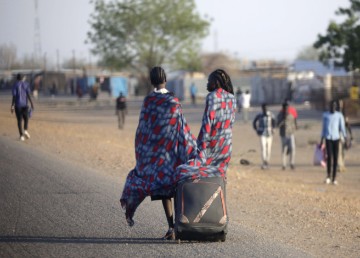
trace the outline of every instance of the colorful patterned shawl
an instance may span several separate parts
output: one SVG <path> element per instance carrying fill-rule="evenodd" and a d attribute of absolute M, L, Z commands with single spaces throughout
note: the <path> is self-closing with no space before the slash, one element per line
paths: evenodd
<path fill-rule="evenodd" d="M 176 173 L 176 182 L 189 178 L 194 179 L 204 177 L 211 177 L 220 176 L 226 178 L 226 173 L 231 156 L 232 150 L 232 127 L 235 120 L 236 106 L 236 101 L 235 96 L 220 88 L 208 94 L 206 100 L 206 105 L 202 121 L 202 126 L 197 140 L 198 154 L 196 158 L 188 161 L 187 163 L 179 166 Z"/>
<path fill-rule="evenodd" d="M 147 96 L 144 100 L 139 120 L 139 124 L 136 132 L 135 143 L 136 167 L 132 170 L 128 174 L 120 201 L 121 205 L 126 211 L 126 218 L 130 226 L 134 225 L 133 218 L 135 211 L 146 196 L 156 196 L 171 197 L 175 188 L 176 183 L 174 174 L 178 165 L 186 163 L 190 157 L 196 155 L 196 139 L 191 133 L 183 114 L 179 101 L 169 93 L 164 94 L 153 92 Z"/>
<path fill-rule="evenodd" d="M 198 138 L 196 143 L 184 118 L 178 100 L 169 94 L 161 94 L 153 93 L 145 98 L 140 117 L 139 125 L 136 134 L 135 146 L 136 150 L 136 166 L 128 175 L 120 202 L 122 207 L 126 209 L 126 218 L 130 226 L 134 225 L 133 218 L 136 209 L 146 196 L 160 195 L 166 197 L 171 197 L 178 182 L 189 178 L 194 179 L 204 177 L 211 177 L 220 176 L 226 178 L 226 173 L 232 150 L 232 127 L 235 120 L 236 106 L 236 100 L 233 95 L 220 88 L 207 95 L 206 105 Z"/>

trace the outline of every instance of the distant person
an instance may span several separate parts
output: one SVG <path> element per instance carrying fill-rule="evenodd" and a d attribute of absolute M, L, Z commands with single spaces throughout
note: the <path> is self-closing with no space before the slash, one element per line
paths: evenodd
<path fill-rule="evenodd" d="M 282 148 L 282 169 L 285 170 L 287 165 L 287 160 L 288 154 L 290 159 L 290 167 L 293 171 L 295 168 L 295 132 L 297 128 L 297 121 L 296 123 L 297 118 L 289 111 L 289 107 L 288 102 L 284 102 L 282 106 L 282 110 L 278 113 L 277 118 L 277 125 L 279 128 L 279 133 L 281 138 Z"/>
<path fill-rule="evenodd" d="M 293 99 L 293 95 L 295 90 L 294 88 L 294 84 L 292 82 L 288 82 L 288 92 L 287 96 L 288 95 L 287 99 L 288 101 L 292 101 Z"/>
<path fill-rule="evenodd" d="M 81 99 L 83 95 L 83 91 L 80 85 L 78 83 L 76 86 L 76 93 L 78 97 L 79 101 Z"/>
<path fill-rule="evenodd" d="M 72 95 L 76 94 L 75 93 L 75 89 L 78 89 L 75 87 L 76 83 L 75 79 L 70 79 L 69 81 L 71 94 Z"/>
<path fill-rule="evenodd" d="M 349 121 L 349 119 L 346 114 L 345 106 L 344 102 L 341 98 L 337 103 L 337 107 L 336 111 L 338 111 L 342 113 L 344 117 L 345 122 L 345 126 L 347 137 L 348 135 L 347 140 L 340 134 L 339 148 L 338 159 L 338 169 L 336 169 L 340 172 L 344 172 L 346 171 L 345 162 L 345 154 L 346 150 L 350 149 L 353 140 L 351 127 Z"/>
<path fill-rule="evenodd" d="M 242 107 L 242 92 L 240 88 L 238 86 L 236 93 L 236 98 L 238 110 L 238 113 L 241 113 Z"/>
<path fill-rule="evenodd" d="M 127 111 L 126 98 L 123 94 L 121 91 L 117 99 L 116 100 L 116 114 L 118 118 L 118 127 L 119 129 L 123 129 L 125 124 L 125 118 Z"/>
<path fill-rule="evenodd" d="M 327 159 L 327 176 L 325 180 L 326 185 L 331 183 L 337 185 L 338 183 L 336 179 L 337 167 L 338 163 L 339 143 L 341 133 L 345 140 L 347 136 L 345 127 L 345 123 L 344 118 L 341 112 L 336 111 L 337 105 L 336 101 L 330 101 L 329 106 L 329 111 L 323 112 L 322 127 L 322 131 L 321 135 L 320 146 L 322 146 L 325 140 Z"/>
<path fill-rule="evenodd" d="M 243 119 L 246 124 L 249 118 L 249 112 L 251 99 L 251 95 L 249 91 L 250 90 L 246 90 L 244 94 L 242 94 L 241 102 L 243 115 Z"/>
<path fill-rule="evenodd" d="M 54 98 L 57 94 L 57 87 L 55 82 L 53 82 L 52 85 L 52 87 L 50 91 L 51 97 Z"/>
<path fill-rule="evenodd" d="M 99 83 L 97 82 L 95 82 L 91 88 L 90 95 L 90 100 L 96 100 L 98 96 L 99 92 Z"/>
<path fill-rule="evenodd" d="M 36 101 L 38 99 L 38 95 L 40 87 L 40 82 L 41 78 L 42 77 L 38 76 L 34 79 L 34 84 L 33 95 Z"/>
<path fill-rule="evenodd" d="M 275 125 L 275 120 L 274 116 L 271 111 L 267 111 L 267 104 L 263 103 L 265 104 L 262 104 L 262 112 L 258 114 L 257 115 L 253 121 L 253 127 L 256 132 L 260 138 L 261 148 L 262 165 L 261 168 L 264 169 L 268 169 L 271 155 L 271 151 L 274 131 Z"/>
<path fill-rule="evenodd" d="M 296 126 L 297 128 L 297 123 L 298 113 L 295 107 L 291 105 L 290 100 L 291 99 L 286 98 L 288 99 L 285 99 L 284 103 L 288 104 L 287 105 L 287 113 L 293 116 L 295 120 Z"/>
<path fill-rule="evenodd" d="M 166 88 L 166 74 L 162 67 L 153 67 L 150 73 L 150 77 L 151 83 L 154 87 L 154 91 L 145 97 L 142 106 L 135 138 L 135 146 L 136 164 L 135 168 L 130 171 L 127 177 L 120 201 L 122 208 L 126 209 L 125 216 L 130 227 L 134 225 L 133 217 L 136 210 L 145 197 L 150 196 L 152 200 L 162 200 L 163 206 L 168 224 L 168 230 L 163 238 L 165 240 L 175 239 L 172 200 L 176 188 L 175 174 L 177 166 L 188 161 L 190 156 L 194 156 L 197 148 L 195 138 L 191 133 L 183 114 L 181 105 L 178 99 L 170 92 Z"/>
<path fill-rule="evenodd" d="M 18 128 L 20 136 L 20 141 L 24 141 L 26 137 L 29 140 L 30 136 L 28 130 L 29 116 L 29 112 L 28 99 L 30 103 L 33 111 L 34 107 L 31 97 L 31 93 L 29 85 L 25 80 L 25 76 L 19 73 L 16 78 L 17 80 L 12 88 L 12 93 L 13 99 L 12 97 L 11 113 L 15 112 L 17 120 Z M 22 120 L 24 120 L 24 127 L 22 127 Z"/>
<path fill-rule="evenodd" d="M 192 82 L 190 88 L 191 98 L 193 106 L 194 105 L 196 105 L 196 98 L 197 92 L 197 88 L 194 82 Z"/>

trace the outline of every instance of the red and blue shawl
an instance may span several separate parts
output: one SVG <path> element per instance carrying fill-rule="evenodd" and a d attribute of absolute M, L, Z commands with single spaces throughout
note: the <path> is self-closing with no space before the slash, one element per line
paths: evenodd
<path fill-rule="evenodd" d="M 136 166 L 128 174 L 120 201 L 121 205 L 126 211 L 126 218 L 130 226 L 133 225 L 133 218 L 135 211 L 145 197 L 150 196 L 172 197 L 176 186 L 175 178 L 176 167 L 187 162 L 189 158 L 196 155 L 196 138 L 191 134 L 190 129 L 183 115 L 181 106 L 178 99 L 168 92 L 164 94 L 160 93 L 152 92 L 144 100 L 140 115 L 138 127 L 136 132 L 135 143 Z"/>
<path fill-rule="evenodd" d="M 202 125 L 197 140 L 193 137 L 182 113 L 180 104 L 177 99 L 168 94 L 153 93 L 145 98 L 141 112 L 139 124 L 136 134 L 135 146 L 136 152 L 136 167 L 130 171 L 125 184 L 122 196 L 120 200 L 122 207 L 126 209 L 126 217 L 129 225 L 133 225 L 133 217 L 136 209 L 146 196 L 157 196 L 172 197 L 177 183 L 184 180 L 220 176 L 226 178 L 226 173 L 231 156 L 232 148 L 232 127 L 235 120 L 236 106 L 236 100 L 233 95 L 220 88 L 208 94 L 206 100 L 206 105 L 202 121 Z"/>
<path fill-rule="evenodd" d="M 232 150 L 232 128 L 235 120 L 236 106 L 236 100 L 233 94 L 229 93 L 221 88 L 220 87 L 207 95 L 205 111 L 202 120 L 202 125 L 197 140 L 198 156 L 194 159 L 189 160 L 186 164 L 181 165 L 177 168 L 176 177 L 177 175 L 176 182 L 189 178 L 195 179 L 199 178 L 220 176 L 226 179 L 226 173 L 231 156 Z"/>

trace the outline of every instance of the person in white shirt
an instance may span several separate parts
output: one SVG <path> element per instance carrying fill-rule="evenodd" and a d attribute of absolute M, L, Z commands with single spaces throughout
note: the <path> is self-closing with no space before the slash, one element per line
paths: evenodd
<path fill-rule="evenodd" d="M 250 90 L 246 90 L 244 94 L 242 94 L 241 101 L 243 112 L 243 119 L 246 124 L 249 118 L 249 111 L 250 107 L 251 95 L 249 91 Z"/>

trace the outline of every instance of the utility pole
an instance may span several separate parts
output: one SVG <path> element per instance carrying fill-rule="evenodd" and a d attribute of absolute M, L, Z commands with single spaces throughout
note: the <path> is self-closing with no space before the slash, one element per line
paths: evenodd
<path fill-rule="evenodd" d="M 34 0 L 35 15 L 34 22 L 34 52 L 35 60 L 40 60 L 41 58 L 42 53 L 41 50 L 41 43 L 40 26 L 40 22 L 38 13 L 38 9 L 39 5 L 38 4 L 38 0 Z"/>
<path fill-rule="evenodd" d="M 76 92 L 77 92 L 77 82 L 76 67 L 76 58 L 75 51 L 73 48 L 72 52 L 73 56 L 73 73 L 74 73 L 73 77 L 74 75 L 73 80 L 73 91 Z"/>
<path fill-rule="evenodd" d="M 45 51 L 43 58 L 44 58 L 43 65 L 44 71 L 48 70 L 47 69 L 47 54 Z"/>
<path fill-rule="evenodd" d="M 56 50 L 57 58 L 57 72 L 61 71 L 60 70 L 59 57 L 59 49 Z"/>
<path fill-rule="evenodd" d="M 73 65 L 74 75 L 76 72 L 76 58 L 75 51 L 73 48 L 72 52 L 73 56 Z"/>

